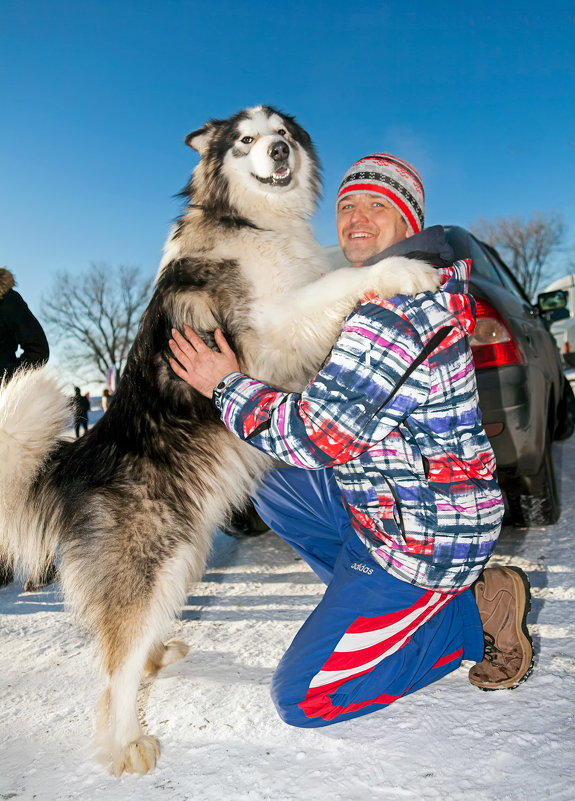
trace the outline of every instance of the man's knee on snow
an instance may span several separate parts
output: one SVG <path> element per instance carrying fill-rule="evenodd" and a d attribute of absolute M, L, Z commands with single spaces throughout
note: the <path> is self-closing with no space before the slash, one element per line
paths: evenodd
<path fill-rule="evenodd" d="M 309 689 L 305 696 L 298 696 L 294 689 L 293 682 L 285 681 L 275 671 L 270 690 L 271 698 L 282 721 L 289 725 L 302 728 L 322 727 L 337 722 L 337 716 L 330 717 L 330 713 L 333 708 L 328 696 L 323 693 L 310 697 Z"/>

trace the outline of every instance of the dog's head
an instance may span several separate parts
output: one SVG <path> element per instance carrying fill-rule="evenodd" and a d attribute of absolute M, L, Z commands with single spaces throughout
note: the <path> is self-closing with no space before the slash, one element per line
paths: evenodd
<path fill-rule="evenodd" d="M 185 142 L 201 154 L 201 160 L 194 172 L 188 190 L 194 202 L 199 203 L 218 214 L 237 214 L 257 221 L 262 212 L 296 214 L 307 217 L 313 213 L 320 189 L 319 164 L 310 136 L 292 117 L 267 106 L 259 106 L 242 111 L 227 120 L 210 120 L 203 127 L 187 136 Z"/>

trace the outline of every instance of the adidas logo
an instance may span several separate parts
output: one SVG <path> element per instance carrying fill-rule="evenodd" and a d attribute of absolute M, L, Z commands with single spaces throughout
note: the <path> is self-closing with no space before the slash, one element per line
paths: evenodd
<path fill-rule="evenodd" d="M 373 573 L 373 569 L 369 568 L 366 564 L 354 562 L 351 566 L 351 570 L 352 569 L 371 575 Z"/>

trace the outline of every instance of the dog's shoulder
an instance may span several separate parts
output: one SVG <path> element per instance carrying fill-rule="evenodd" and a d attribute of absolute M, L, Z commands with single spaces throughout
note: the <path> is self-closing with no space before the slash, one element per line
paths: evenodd
<path fill-rule="evenodd" d="M 209 254 L 188 256 L 180 256 L 164 263 L 161 267 L 155 281 L 156 289 L 163 293 L 185 288 L 201 290 L 208 289 L 212 286 L 217 286 L 228 275 L 238 272 L 238 263 L 236 259 L 228 258 L 219 258 Z"/>

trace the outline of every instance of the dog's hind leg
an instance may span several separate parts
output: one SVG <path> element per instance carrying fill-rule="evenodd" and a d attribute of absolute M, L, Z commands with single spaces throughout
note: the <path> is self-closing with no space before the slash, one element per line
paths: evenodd
<path fill-rule="evenodd" d="M 159 741 L 143 731 L 138 712 L 138 693 L 149 653 L 158 653 L 159 631 L 165 631 L 172 617 L 173 607 L 166 606 L 157 590 L 146 597 L 147 584 L 132 583 L 129 600 L 117 593 L 110 592 L 109 597 L 114 599 L 114 604 L 103 609 L 98 626 L 98 639 L 103 668 L 108 676 L 108 683 L 99 705 L 96 735 L 96 741 L 101 759 L 108 764 L 110 771 L 117 776 L 124 772 L 144 774 L 154 768 L 160 753 Z"/>
<path fill-rule="evenodd" d="M 108 763 L 112 773 L 119 775 L 124 771 L 132 773 L 145 774 L 155 767 L 160 751 L 159 741 L 155 737 L 145 734 L 139 721 L 137 705 L 137 696 L 146 657 L 151 645 L 143 638 L 129 654 L 122 664 L 110 673 L 108 684 L 101 698 L 98 711 L 97 740 L 101 758 Z"/>
<path fill-rule="evenodd" d="M 116 775 L 126 772 L 143 774 L 153 769 L 160 754 L 159 740 L 143 731 L 138 714 L 138 691 L 145 672 L 152 673 L 184 656 L 189 647 L 181 641 L 173 640 L 164 645 L 160 639 L 185 601 L 190 577 L 199 578 L 204 567 L 209 538 L 207 534 L 193 550 L 193 559 L 188 558 L 189 546 L 175 548 L 171 558 L 164 561 L 161 569 L 153 570 L 154 553 L 149 551 L 143 567 L 149 567 L 154 579 L 145 576 L 143 569 L 136 569 L 126 548 L 123 553 L 125 559 L 122 572 L 114 576 L 113 587 L 109 584 L 114 562 L 109 562 L 107 593 L 102 596 L 103 603 L 95 624 L 103 669 L 110 678 L 99 707 L 97 739 L 101 756 Z M 147 541 L 158 542 L 152 536 Z M 115 566 L 123 566 L 116 559 Z"/>

